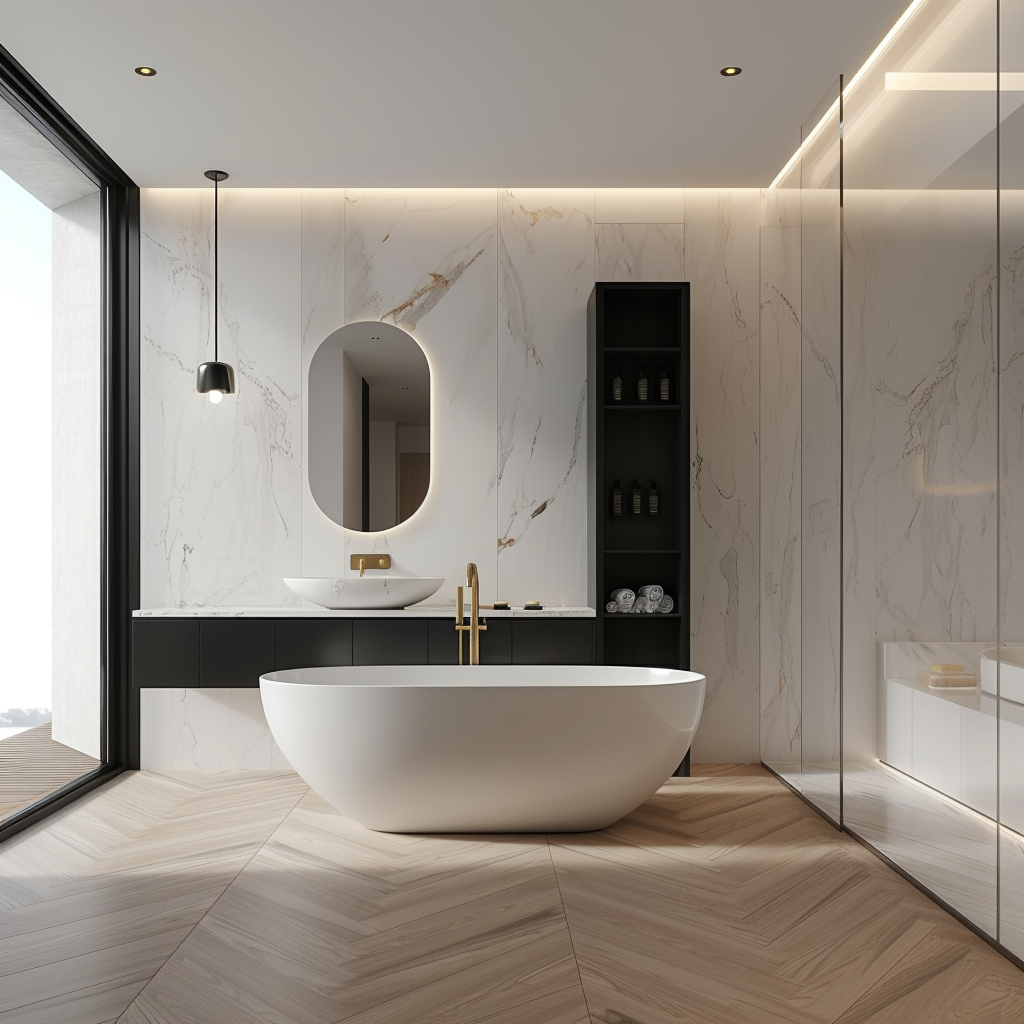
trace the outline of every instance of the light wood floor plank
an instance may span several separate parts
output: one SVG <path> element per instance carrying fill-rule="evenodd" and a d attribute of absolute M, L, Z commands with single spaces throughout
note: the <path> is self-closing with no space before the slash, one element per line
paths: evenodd
<path fill-rule="evenodd" d="M 0 820 L 44 797 L 98 767 L 100 761 L 52 739 L 51 733 L 52 723 L 45 723 L 0 740 Z"/>
<path fill-rule="evenodd" d="M 78 1005 L 97 1022 L 119 1015 L 151 979 L 308 789 L 292 773 L 239 778 L 237 773 L 216 782 L 193 772 L 174 779 L 138 773 L 121 776 L 45 828 L 31 830 L 0 848 L 0 1009 L 0 1020 L 75 1020 Z"/>
<path fill-rule="evenodd" d="M 487 993 L 503 989 L 494 967 L 480 966 L 498 957 L 509 973 L 505 981 L 522 977 L 516 992 L 507 994 L 512 1006 L 550 999 L 550 974 L 546 971 L 553 947 L 576 980 L 575 999 L 556 998 L 554 1019 L 577 1020 L 586 1009 L 544 837 L 408 837 L 373 833 L 341 817 L 313 794 L 305 798 L 136 1001 L 128 1020 L 159 1022 L 211 1019 L 231 1024 L 252 1019 L 328 1023 L 373 1012 L 373 1019 L 405 1019 L 409 1007 L 421 1006 L 419 1020 L 431 1020 L 422 1000 L 438 999 L 436 1010 L 474 1020 L 461 1001 L 488 1004 Z M 191 1002 L 189 992 L 203 993 Z M 213 991 L 213 1006 L 204 997 Z"/>
<path fill-rule="evenodd" d="M 859 845 L 838 832 L 759 766 L 715 765 L 689 779 L 673 779 L 634 814 L 601 833 L 545 836 L 395 836 L 370 832 L 338 814 L 290 773 L 138 773 L 88 796 L 74 810 L 0 848 L 0 1021 L 108 1024 L 117 1013 L 119 1024 L 617 1024 L 907 1024 L 937 1021 L 1018 1024 L 1024 1019 L 1024 975 Z"/>

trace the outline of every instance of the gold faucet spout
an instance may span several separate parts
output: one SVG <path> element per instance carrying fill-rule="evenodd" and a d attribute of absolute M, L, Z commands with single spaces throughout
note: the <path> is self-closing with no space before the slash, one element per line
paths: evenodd
<path fill-rule="evenodd" d="M 479 617 L 479 576 L 476 564 L 471 562 L 467 564 L 466 577 L 466 582 L 471 592 L 471 607 L 468 631 L 470 635 L 470 644 L 469 665 L 480 665 L 480 633 L 487 630 L 486 623 L 481 624 Z M 461 654 L 461 636 L 460 638 L 460 656 Z"/>

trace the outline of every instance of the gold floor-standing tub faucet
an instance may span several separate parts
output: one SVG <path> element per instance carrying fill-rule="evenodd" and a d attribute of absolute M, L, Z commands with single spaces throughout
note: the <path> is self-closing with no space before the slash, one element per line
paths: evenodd
<path fill-rule="evenodd" d="M 479 578 L 476 563 L 468 563 L 466 573 L 466 585 L 470 587 L 471 595 L 471 611 L 469 624 L 465 625 L 464 592 L 462 585 L 457 587 L 456 610 L 456 630 L 458 635 L 459 651 L 459 664 L 464 665 L 462 632 L 469 632 L 469 665 L 480 665 L 480 632 L 487 630 L 486 621 L 482 625 L 479 618 Z"/>

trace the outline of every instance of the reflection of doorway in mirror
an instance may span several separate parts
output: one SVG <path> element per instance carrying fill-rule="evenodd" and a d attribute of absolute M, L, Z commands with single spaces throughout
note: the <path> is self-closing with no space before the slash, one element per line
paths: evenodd
<path fill-rule="evenodd" d="M 402 452 L 399 457 L 398 477 L 399 511 L 398 521 L 402 522 L 409 518 L 421 505 L 426 495 L 430 478 L 430 454 L 424 453 Z"/>

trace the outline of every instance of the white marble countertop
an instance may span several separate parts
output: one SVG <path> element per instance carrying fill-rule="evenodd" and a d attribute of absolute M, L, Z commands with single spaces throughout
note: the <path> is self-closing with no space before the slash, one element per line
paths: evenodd
<path fill-rule="evenodd" d="M 994 714 L 995 704 L 995 698 L 983 691 L 979 684 L 971 688 L 953 688 L 931 687 L 915 678 L 888 676 L 888 681 L 931 696 L 952 702 L 977 711 L 985 711 L 990 714 Z"/>
<path fill-rule="evenodd" d="M 311 605 L 303 607 L 221 607 L 151 608 L 132 611 L 133 617 L 190 618 L 404 618 L 454 618 L 456 606 L 452 605 L 418 605 L 405 609 L 343 609 L 333 610 Z M 482 618 L 593 618 L 596 614 L 595 609 L 588 607 L 546 606 L 541 610 L 526 610 L 521 607 L 496 610 L 481 605 L 480 612 Z M 468 615 L 469 605 L 467 600 L 466 609 Z"/>

